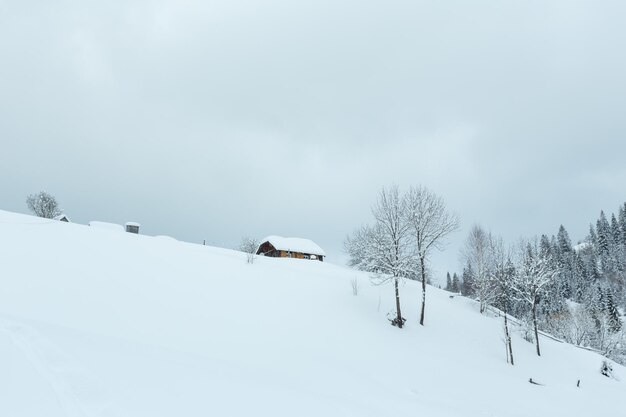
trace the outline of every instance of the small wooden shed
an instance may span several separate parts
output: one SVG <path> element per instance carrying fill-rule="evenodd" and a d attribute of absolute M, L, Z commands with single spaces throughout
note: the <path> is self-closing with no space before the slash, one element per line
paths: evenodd
<path fill-rule="evenodd" d="M 125 225 L 125 231 L 130 233 L 139 234 L 139 232 L 140 224 L 136 222 L 126 222 Z"/>
<path fill-rule="evenodd" d="M 287 238 L 279 236 L 269 236 L 262 240 L 257 250 L 256 254 L 271 257 L 306 259 L 322 261 L 326 255 L 324 251 L 315 243 L 309 239 L 297 238 Z"/>

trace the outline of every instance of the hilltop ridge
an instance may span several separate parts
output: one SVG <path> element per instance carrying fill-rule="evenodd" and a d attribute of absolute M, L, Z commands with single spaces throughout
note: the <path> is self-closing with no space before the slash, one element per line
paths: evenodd
<path fill-rule="evenodd" d="M 623 367 L 613 363 L 615 379 L 600 375 L 601 355 L 548 339 L 542 340 L 543 357 L 536 357 L 533 345 L 523 340 L 518 330 L 513 332 L 516 366 L 507 365 L 500 319 L 479 314 L 475 302 L 429 286 L 425 327 L 418 326 L 419 287 L 417 282 L 405 282 L 401 289 L 406 328 L 391 327 L 385 315 L 394 308 L 392 286 L 372 286 L 367 274 L 324 262 L 257 257 L 253 264 L 246 263 L 246 255 L 236 251 L 192 244 L 161 237 L 142 236 L 0 211 L 0 367 L 9 370 L 0 376 L 0 414 L 10 416 L 203 416 L 210 415 L 333 416 L 568 416 L 609 414 L 625 409 Z M 358 280 L 358 296 L 352 294 L 352 280 Z M 543 385 L 529 384 L 530 378 Z"/>

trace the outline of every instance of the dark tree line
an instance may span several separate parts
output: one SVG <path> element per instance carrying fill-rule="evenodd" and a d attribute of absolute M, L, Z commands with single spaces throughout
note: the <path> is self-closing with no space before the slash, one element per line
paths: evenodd
<path fill-rule="evenodd" d="M 554 236 L 543 235 L 538 238 L 512 246 L 506 258 L 506 268 L 502 268 L 502 259 L 497 263 L 498 256 L 493 244 L 494 237 L 477 226 L 471 232 L 464 253 L 465 262 L 460 281 L 455 286 L 453 277 L 447 280 L 447 289 L 479 300 L 483 303 L 496 307 L 528 323 L 528 340 L 537 340 L 537 329 L 543 330 L 570 343 L 593 348 L 621 363 L 626 363 L 626 340 L 620 312 L 626 310 L 626 202 L 617 213 L 607 217 L 603 211 L 596 222 L 590 225 L 589 234 L 582 242 L 573 245 L 566 229 L 562 225 Z M 536 352 L 540 354 L 539 341 Z"/>

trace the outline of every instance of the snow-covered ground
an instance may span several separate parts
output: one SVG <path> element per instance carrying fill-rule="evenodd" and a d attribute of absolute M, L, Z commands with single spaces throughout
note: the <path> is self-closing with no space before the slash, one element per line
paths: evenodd
<path fill-rule="evenodd" d="M 420 289 L 410 281 L 401 288 L 406 327 L 402 331 L 389 325 L 385 315 L 394 308 L 391 286 L 371 286 L 367 275 L 327 263 L 290 259 L 258 258 L 251 266 L 240 252 L 43 219 L 0 211 L 0 416 L 329 416 L 559 416 L 624 415 L 626 408 L 625 383 L 600 375 L 602 356 L 543 338 L 541 359 L 534 354 L 534 346 L 514 334 L 515 368 L 506 363 L 501 320 L 480 315 L 474 302 L 429 287 L 425 328 L 417 324 Z M 625 368 L 614 364 L 616 377 L 626 378 Z M 351 280 L 359 281 L 359 296 L 352 295 Z M 529 377 L 545 385 L 530 385 Z"/>

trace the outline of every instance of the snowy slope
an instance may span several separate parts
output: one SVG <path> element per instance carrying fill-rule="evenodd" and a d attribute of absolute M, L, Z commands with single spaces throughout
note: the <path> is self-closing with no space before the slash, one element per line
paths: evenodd
<path fill-rule="evenodd" d="M 0 416 L 8 416 L 300 416 L 545 416 L 626 415 L 625 383 L 599 375 L 601 356 L 568 345 L 543 339 L 543 357 L 536 358 L 533 345 L 514 335 L 515 368 L 506 364 L 500 320 L 479 315 L 474 302 L 429 287 L 426 327 L 416 324 L 420 289 L 413 282 L 402 286 L 403 311 L 409 322 L 402 331 L 389 325 L 385 317 L 393 306 L 392 288 L 371 286 L 366 275 L 327 263 L 290 259 L 260 258 L 251 266 L 243 253 L 180 242 L 168 238 L 150 237 L 52 221 L 0 211 L 0 368 Z M 360 280 L 359 296 L 352 296 L 351 279 Z M 615 365 L 617 377 L 626 377 L 625 368 Z M 529 377 L 546 385 L 529 385 Z"/>

